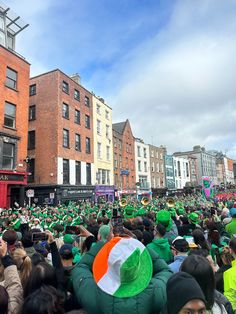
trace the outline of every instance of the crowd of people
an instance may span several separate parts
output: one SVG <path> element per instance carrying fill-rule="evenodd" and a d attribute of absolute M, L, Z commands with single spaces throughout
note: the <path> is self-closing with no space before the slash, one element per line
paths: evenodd
<path fill-rule="evenodd" d="M 147 314 L 151 313 L 155 314 L 236 313 L 236 197 L 229 194 L 222 197 L 207 200 L 199 194 L 176 197 L 170 200 L 165 197 L 143 202 L 127 200 L 123 202 L 92 204 L 87 201 L 56 206 L 35 206 L 21 208 L 16 204 L 16 208 L 0 209 L 0 314 L 31 314 L 72 313 L 105 314 Z"/>

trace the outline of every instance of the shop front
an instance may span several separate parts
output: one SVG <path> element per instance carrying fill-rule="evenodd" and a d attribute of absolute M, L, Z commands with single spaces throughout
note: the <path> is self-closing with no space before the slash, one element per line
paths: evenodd
<path fill-rule="evenodd" d="M 27 184 L 27 173 L 25 172 L 14 172 L 10 171 L 0 170 L 0 208 L 8 208 L 14 206 L 15 203 L 19 204 L 19 206 L 24 206 L 25 191 L 25 187 Z"/>
<path fill-rule="evenodd" d="M 114 186 L 96 185 L 95 188 L 95 202 L 97 203 L 110 202 L 114 202 L 115 194 L 115 188 Z"/>

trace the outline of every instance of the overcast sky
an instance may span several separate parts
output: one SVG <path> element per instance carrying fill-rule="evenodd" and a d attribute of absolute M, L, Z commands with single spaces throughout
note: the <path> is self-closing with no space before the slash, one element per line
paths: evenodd
<path fill-rule="evenodd" d="M 142 138 L 148 143 L 166 146 L 169 153 L 184 150 L 189 150 L 195 145 L 201 145 L 208 149 L 227 151 L 227 155 L 236 159 L 236 0 L 161 0 L 5 0 L 5 4 L 9 5 L 14 11 L 23 17 L 30 26 L 19 35 L 17 41 L 17 51 L 26 57 L 31 64 L 31 75 L 35 75 L 58 67 L 67 74 L 80 73 L 83 86 L 104 98 L 113 109 L 113 121 L 118 122 L 126 119 L 130 120 L 134 136 Z"/>

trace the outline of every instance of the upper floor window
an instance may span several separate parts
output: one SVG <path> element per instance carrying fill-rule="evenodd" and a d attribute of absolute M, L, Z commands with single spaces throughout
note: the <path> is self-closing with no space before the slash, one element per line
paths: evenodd
<path fill-rule="evenodd" d="M 144 159 L 145 158 L 147 158 L 147 155 L 146 148 L 143 148 Z"/>
<path fill-rule="evenodd" d="M 90 129 L 90 116 L 86 115 L 85 116 L 85 127 L 89 129 Z"/>
<path fill-rule="evenodd" d="M 29 121 L 35 120 L 36 118 L 36 107 L 37 106 L 33 105 L 29 107 Z"/>
<path fill-rule="evenodd" d="M 15 124 L 16 116 L 16 106 L 10 103 L 6 102 L 5 103 L 5 110 L 4 121 L 4 125 L 8 127 L 15 128 L 16 122 Z"/>
<path fill-rule="evenodd" d="M 11 171 L 14 167 L 15 161 L 15 145 L 10 143 L 3 142 L 3 146 L 2 161 L 2 169 L 11 169 Z"/>
<path fill-rule="evenodd" d="M 97 120 L 97 134 L 99 134 L 100 136 L 101 132 L 101 121 L 99 120 Z"/>
<path fill-rule="evenodd" d="M 35 149 L 35 130 L 31 131 L 29 131 L 28 134 L 28 148 L 29 150 L 34 149 Z"/>
<path fill-rule="evenodd" d="M 109 133 L 110 133 L 109 129 L 109 125 L 106 125 L 106 138 L 109 139 Z"/>
<path fill-rule="evenodd" d="M 34 85 L 30 85 L 29 90 L 29 95 L 31 96 L 36 95 L 36 84 L 32 84 Z"/>
<path fill-rule="evenodd" d="M 75 123 L 80 124 L 80 111 L 79 110 L 75 109 Z"/>
<path fill-rule="evenodd" d="M 69 105 L 64 103 L 63 104 L 62 116 L 67 119 L 69 119 Z"/>
<path fill-rule="evenodd" d="M 96 104 L 96 110 L 97 114 L 99 114 L 100 116 L 101 112 L 101 106 L 98 104 Z"/>
<path fill-rule="evenodd" d="M 12 88 L 12 89 L 16 89 L 17 87 L 17 72 L 14 70 L 8 67 L 7 66 L 6 81 L 6 86 Z"/>
<path fill-rule="evenodd" d="M 105 115 L 106 119 L 109 120 L 109 112 L 110 111 L 106 110 Z"/>
<path fill-rule="evenodd" d="M 101 143 L 98 142 L 97 145 L 97 154 L 99 159 L 103 158 L 102 157 L 102 152 L 101 151 L 102 147 Z"/>
<path fill-rule="evenodd" d="M 85 96 L 85 105 L 88 107 L 90 107 L 90 101 L 89 97 Z"/>
<path fill-rule="evenodd" d="M 86 153 L 89 154 L 90 154 L 91 150 L 90 145 L 90 138 L 86 137 Z"/>
<path fill-rule="evenodd" d="M 63 147 L 69 148 L 69 131 L 65 129 L 63 129 Z"/>
<path fill-rule="evenodd" d="M 81 151 L 81 138 L 80 134 L 75 134 L 75 148 L 77 151 Z"/>
<path fill-rule="evenodd" d="M 62 84 L 62 89 L 65 93 L 69 94 L 69 84 L 67 82 L 63 81 Z"/>
<path fill-rule="evenodd" d="M 70 183 L 70 169 L 69 160 L 67 159 L 63 159 L 63 184 L 67 184 Z"/>
<path fill-rule="evenodd" d="M 141 161 L 138 161 L 138 171 L 141 171 Z"/>
<path fill-rule="evenodd" d="M 75 89 L 74 92 L 74 98 L 79 101 L 80 101 L 80 92 L 79 91 Z"/>
<path fill-rule="evenodd" d="M 110 146 L 106 146 L 106 158 L 108 162 L 110 159 Z"/>
<path fill-rule="evenodd" d="M 138 157 L 141 157 L 141 153 L 140 146 L 139 147 L 138 145 L 137 150 Z"/>

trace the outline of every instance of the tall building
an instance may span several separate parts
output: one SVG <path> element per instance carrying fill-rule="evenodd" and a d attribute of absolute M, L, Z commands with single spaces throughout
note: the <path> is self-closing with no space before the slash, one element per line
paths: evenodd
<path fill-rule="evenodd" d="M 114 169 L 114 181 L 120 197 L 124 195 L 136 195 L 136 187 L 135 164 L 134 137 L 133 136 L 130 124 L 128 118 L 126 121 L 118 123 L 113 124 L 112 128 L 113 130 L 113 147 Z"/>
<path fill-rule="evenodd" d="M 29 98 L 28 94 L 30 65 L 26 60 L 15 51 L 15 40 L 18 33 L 28 26 L 8 8 L 4 7 L 0 3 L 0 208 L 12 206 L 16 201 L 21 207 L 24 204 L 25 192 L 24 188 L 27 183 L 27 140 L 28 118 L 28 104 Z"/>
<path fill-rule="evenodd" d="M 135 163 L 136 181 L 138 197 L 140 200 L 143 196 L 148 197 L 152 196 L 151 195 L 151 187 L 150 164 L 150 160 L 149 145 L 144 143 L 143 139 L 135 138 Z"/>
<path fill-rule="evenodd" d="M 196 176 L 198 181 L 197 184 L 201 184 L 201 179 L 203 176 L 207 176 L 212 178 L 215 184 L 217 184 L 217 176 L 216 161 L 216 157 L 210 152 L 206 151 L 204 147 L 198 146 L 194 146 L 192 151 L 181 152 L 177 152 L 173 155 L 181 157 L 189 156 L 197 158 L 196 159 L 197 165 L 196 170 L 197 168 L 197 176 Z"/>
<path fill-rule="evenodd" d="M 157 147 L 153 145 L 149 145 L 150 155 L 150 168 L 151 184 L 151 188 L 154 189 L 161 189 L 165 188 L 165 162 L 166 148 L 162 146 L 158 147 Z"/>
<path fill-rule="evenodd" d="M 106 201 L 114 201 L 114 185 L 113 160 L 113 149 L 112 126 L 112 110 L 105 102 L 103 98 L 97 97 L 93 94 L 93 112 L 94 146 L 94 182 L 96 183 L 95 190 L 95 201 L 105 200 Z"/>
<path fill-rule="evenodd" d="M 31 183 L 30 188 L 35 189 L 35 197 L 34 201 L 40 203 L 53 203 L 55 204 L 72 200 L 76 201 L 80 199 L 90 199 L 94 197 L 93 177 L 94 165 L 93 122 L 92 94 L 80 85 L 80 79 L 78 75 L 70 77 L 57 69 L 32 78 L 30 80 L 29 122 L 28 143 L 28 155 L 30 156 L 29 171 L 31 175 L 29 179 Z"/>
<path fill-rule="evenodd" d="M 189 161 L 187 157 L 177 157 L 173 156 L 174 175 L 175 181 L 175 185 L 176 189 L 183 189 L 186 185 L 186 183 L 190 183 L 190 168 Z"/>

